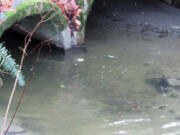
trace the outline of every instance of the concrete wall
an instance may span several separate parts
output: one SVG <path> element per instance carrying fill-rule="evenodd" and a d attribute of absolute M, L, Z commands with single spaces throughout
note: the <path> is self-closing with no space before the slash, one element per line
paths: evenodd
<path fill-rule="evenodd" d="M 91 9 L 92 3 L 93 5 L 94 0 L 77 0 L 78 5 L 79 5 L 83 12 L 82 13 L 80 17 L 80 21 L 82 22 L 81 28 L 79 32 L 74 32 L 74 36 L 72 39 L 71 35 L 70 30 L 67 24 L 65 17 L 57 6 L 51 2 L 47 1 L 35 0 L 14 0 L 14 1 L 13 5 L 16 10 L 16 12 L 0 12 L 0 20 L 3 20 L 3 22 L 0 26 L 0 36 L 2 35 L 5 30 L 11 27 L 20 33 L 24 33 L 24 29 L 31 31 L 34 26 L 36 25 L 40 18 L 39 17 L 39 8 L 42 13 L 48 12 L 46 11 L 50 10 L 53 6 L 54 8 L 52 14 L 58 11 L 58 13 L 54 18 L 40 26 L 38 30 L 35 34 L 34 37 L 39 39 L 43 41 L 49 39 L 53 38 L 53 40 L 51 43 L 58 47 L 66 49 L 68 49 L 72 47 L 72 45 L 82 44 L 84 42 L 85 38 L 85 29 L 87 18 Z M 180 0 L 162 0 L 164 1 L 175 6 L 180 7 Z M 18 26 L 14 25 L 16 23 L 20 24 Z"/>
<path fill-rule="evenodd" d="M 74 36 L 72 39 L 71 35 L 70 30 L 67 24 L 67 21 L 61 11 L 56 5 L 51 2 L 47 1 L 35 0 L 14 0 L 13 6 L 16 10 L 16 12 L 9 12 L 11 11 L 5 12 L 0 12 L 0 18 L 3 22 L 0 26 L 0 36 L 2 35 L 5 30 L 11 27 L 20 33 L 24 33 L 24 29 L 31 31 L 36 24 L 39 20 L 39 10 L 37 9 L 40 9 L 41 13 L 45 13 L 46 12 L 54 7 L 54 9 L 52 13 L 53 14 L 58 11 L 58 13 L 54 18 L 47 22 L 41 25 L 38 30 L 35 34 L 34 37 L 39 39 L 42 40 L 46 40 L 51 38 L 55 39 L 51 42 L 58 47 L 66 49 L 68 49 L 72 47 L 72 45 L 81 44 L 84 42 L 85 34 L 85 27 L 87 18 L 92 4 L 94 0 L 77 0 L 78 5 L 79 5 L 83 12 L 82 13 L 80 17 L 80 21 L 82 22 L 81 29 L 79 32 L 74 32 Z M 18 23 L 18 26 L 14 25 L 14 24 Z"/>

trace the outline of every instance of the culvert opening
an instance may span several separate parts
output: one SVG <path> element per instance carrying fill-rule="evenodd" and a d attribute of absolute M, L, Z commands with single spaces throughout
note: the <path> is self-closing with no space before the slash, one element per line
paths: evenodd
<path fill-rule="evenodd" d="M 30 16 L 26 17 L 19 21 L 14 23 L 12 26 L 5 31 L 3 33 L 0 39 L 0 42 L 3 42 L 7 49 L 11 51 L 13 56 L 15 55 L 15 57 L 20 58 L 21 52 L 20 48 L 23 48 L 25 41 L 25 40 L 27 33 L 32 31 L 32 30 L 37 24 L 40 20 L 40 16 L 38 15 L 34 15 L 36 16 Z M 28 47 L 28 51 L 33 50 L 31 49 L 37 48 L 35 52 L 37 52 L 39 47 L 38 48 L 37 46 L 41 43 L 46 40 L 50 40 L 50 38 L 46 38 L 41 36 L 43 35 L 34 34 L 32 37 L 31 41 Z M 53 53 L 54 52 L 58 52 L 63 55 L 64 55 L 65 52 L 64 52 L 63 48 L 59 48 L 55 46 L 56 45 L 49 42 L 50 48 L 48 46 L 42 47 L 44 48 L 40 51 L 49 53 L 51 49 L 52 55 Z M 40 31 L 41 27 L 40 27 L 36 30 L 39 31 Z M 43 23 L 40 26 L 45 24 Z"/>
<path fill-rule="evenodd" d="M 177 32 L 178 34 L 180 30 L 180 26 L 179 22 L 180 20 L 178 17 L 180 13 L 180 10 L 177 8 L 162 1 L 154 0 L 106 0 L 100 1 L 96 0 L 93 6 L 87 22 L 87 29 L 91 30 L 93 28 L 99 27 L 103 27 L 107 29 L 112 28 L 116 30 L 119 28 L 127 28 L 127 30 L 132 27 L 137 27 L 141 28 L 143 32 L 147 30 L 151 30 L 156 32 L 159 33 L 160 37 L 163 37 L 168 35 L 169 34 L 178 35 Z"/>
<path fill-rule="evenodd" d="M 22 54 L 22 48 L 24 47 L 25 34 L 20 34 L 20 33 L 15 31 L 10 28 L 11 29 L 7 29 L 2 35 L 0 39 L 0 42 L 4 44 L 4 45 L 12 55 L 14 59 L 16 59 L 17 62 L 19 62 Z M 37 46 L 42 42 L 34 38 L 33 37 L 28 47 L 27 52 L 30 52 L 32 49 L 37 47 Z M 49 55 L 48 47 L 44 47 L 42 50 L 42 52 L 47 52 Z M 57 49 L 52 45 L 51 44 L 51 49 L 54 51 Z M 32 55 L 36 55 L 37 51 L 38 51 L 38 48 L 37 48 Z M 63 54 L 63 50 L 59 50 L 62 51 Z"/>

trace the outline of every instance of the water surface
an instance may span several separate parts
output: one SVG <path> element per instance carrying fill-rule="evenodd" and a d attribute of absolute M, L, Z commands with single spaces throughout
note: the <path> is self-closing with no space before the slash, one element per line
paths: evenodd
<path fill-rule="evenodd" d="M 61 51 L 54 49 L 51 54 L 47 48 L 42 51 L 36 73 L 26 93 L 21 107 L 18 113 L 15 121 L 10 131 L 14 134 L 31 135 L 122 135 L 176 135 L 180 134 L 180 106 L 180 95 L 179 88 L 175 88 L 169 87 L 167 94 L 162 91 L 160 79 L 165 75 L 174 78 L 180 77 L 180 39 L 176 36 L 169 34 L 156 32 L 153 26 L 148 29 L 144 26 L 125 24 L 119 25 L 106 19 L 106 24 L 102 23 L 100 17 L 99 22 L 95 16 L 96 20 L 92 19 L 87 26 L 87 38 L 84 46 L 87 48 L 74 49 L 64 55 Z M 5 80 L 5 84 L 0 91 L 0 96 L 1 114 L 3 113 L 9 97 L 12 80 Z M 35 58 L 35 53 L 27 58 L 23 69 L 26 77 L 27 78 L 32 68 Z M 21 88 L 19 88 L 16 93 L 11 110 L 11 115 L 15 107 L 21 92 Z M 21 41 L 13 39 L 18 45 Z M 13 55 L 18 57 L 18 53 Z"/>

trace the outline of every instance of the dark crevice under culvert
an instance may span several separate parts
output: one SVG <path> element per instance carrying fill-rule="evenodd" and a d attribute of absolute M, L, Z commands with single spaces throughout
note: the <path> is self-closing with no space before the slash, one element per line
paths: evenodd
<path fill-rule="evenodd" d="M 179 28 L 177 31 L 176 26 L 180 26 L 180 19 L 179 17 L 180 11 L 179 9 L 165 3 L 161 1 L 155 0 L 101 0 L 96 0 L 93 5 L 92 10 L 87 22 L 87 27 L 92 28 L 90 27 L 110 27 L 107 25 L 114 25 L 115 29 L 119 26 L 125 26 L 129 27 L 133 26 L 144 27 L 152 27 L 155 31 L 164 32 L 162 31 L 168 32 L 172 34 L 175 34 L 179 32 Z M 102 23 L 97 23 L 95 22 L 100 22 Z M 88 28 L 87 28 L 87 32 L 88 32 Z"/>

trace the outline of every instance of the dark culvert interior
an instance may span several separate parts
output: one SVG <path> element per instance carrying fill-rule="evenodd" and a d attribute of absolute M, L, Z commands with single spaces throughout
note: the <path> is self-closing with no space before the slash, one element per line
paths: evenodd
<path fill-rule="evenodd" d="M 166 33 L 174 34 L 176 35 L 179 30 L 175 27 L 180 25 L 180 17 L 179 19 L 180 10 L 176 8 L 161 1 L 155 0 L 106 0 L 100 1 L 102 0 L 96 0 L 93 5 L 91 13 L 88 19 L 88 23 L 87 27 L 89 27 L 91 31 L 92 26 L 93 27 L 101 27 L 112 28 L 116 30 L 119 28 L 137 27 L 141 29 L 136 31 L 140 31 L 139 30 L 145 31 L 149 29 L 152 29 L 152 31 L 158 32 L 163 35 L 159 36 L 162 37 L 168 34 Z M 88 28 L 87 28 L 87 32 L 88 32 Z"/>

